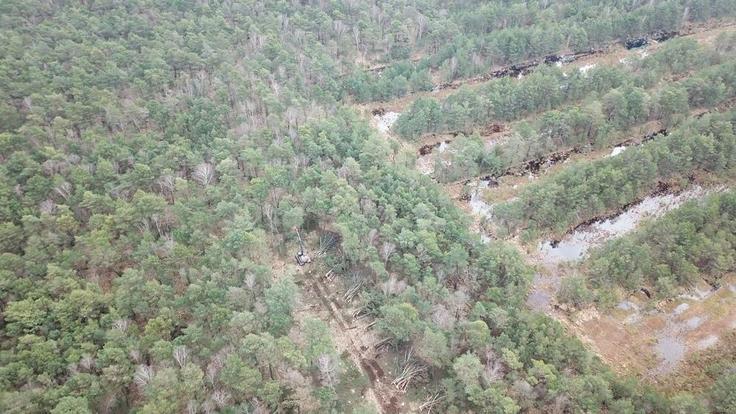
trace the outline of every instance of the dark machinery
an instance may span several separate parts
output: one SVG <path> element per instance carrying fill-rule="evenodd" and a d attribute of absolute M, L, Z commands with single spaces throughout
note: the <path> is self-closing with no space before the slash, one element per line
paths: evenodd
<path fill-rule="evenodd" d="M 624 44 L 625 48 L 629 50 L 631 49 L 638 48 L 644 46 L 648 44 L 648 42 L 647 38 L 643 37 L 639 37 L 637 38 L 630 38 L 626 40 Z"/>
<path fill-rule="evenodd" d="M 299 242 L 300 246 L 300 250 L 295 254 L 296 263 L 300 266 L 304 266 L 304 265 L 312 262 L 311 257 L 305 252 L 304 245 L 303 241 L 298 230 L 299 229 L 295 229 Z"/>

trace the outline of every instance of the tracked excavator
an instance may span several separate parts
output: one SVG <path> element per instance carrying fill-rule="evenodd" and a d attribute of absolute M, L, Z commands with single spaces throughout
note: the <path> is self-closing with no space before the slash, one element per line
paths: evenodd
<path fill-rule="evenodd" d="M 303 266 L 307 264 L 312 262 L 311 257 L 305 252 L 304 243 L 300 235 L 298 228 L 294 228 L 297 235 L 299 241 L 300 249 L 295 255 L 296 262 L 299 266 Z"/>

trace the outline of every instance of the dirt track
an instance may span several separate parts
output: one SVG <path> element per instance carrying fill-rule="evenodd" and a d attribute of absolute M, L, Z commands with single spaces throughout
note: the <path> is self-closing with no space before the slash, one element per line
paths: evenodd
<path fill-rule="evenodd" d="M 371 344 L 364 341 L 372 336 L 361 334 L 366 328 L 357 324 L 357 322 L 349 323 L 343 315 L 342 306 L 338 300 L 334 298 L 329 289 L 325 284 L 323 279 L 312 272 L 307 272 L 306 276 L 310 279 L 309 285 L 321 304 L 323 309 L 329 312 L 330 320 L 334 322 L 335 334 L 333 338 L 341 353 L 347 353 L 355 366 L 359 367 L 370 381 L 370 385 L 365 394 L 365 398 L 373 402 L 381 414 L 395 414 L 401 412 L 399 403 L 401 394 L 391 386 L 390 379 L 385 380 L 385 372 L 377 361 L 378 353 Z"/>

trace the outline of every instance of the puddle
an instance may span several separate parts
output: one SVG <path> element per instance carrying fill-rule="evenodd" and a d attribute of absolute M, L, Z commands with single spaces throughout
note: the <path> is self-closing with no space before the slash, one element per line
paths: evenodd
<path fill-rule="evenodd" d="M 682 334 L 687 330 L 688 322 L 679 322 L 677 316 L 682 314 L 690 308 L 689 303 L 681 303 L 667 316 L 666 324 L 656 335 L 657 342 L 654 347 L 654 351 L 660 359 L 659 363 L 649 371 L 655 376 L 672 372 L 683 359 L 687 348 L 685 340 Z M 695 323 L 700 324 L 700 318 L 695 317 Z"/>
<path fill-rule="evenodd" d="M 526 304 L 535 311 L 549 313 L 552 309 L 552 304 L 561 283 L 561 277 L 558 275 L 545 275 L 538 273 L 533 276 L 532 287 L 527 298 Z"/>
<path fill-rule="evenodd" d="M 620 302 L 617 306 L 617 310 L 618 309 L 627 311 L 630 310 L 637 312 L 639 311 L 639 306 L 634 303 L 630 301 L 625 301 Z"/>
<path fill-rule="evenodd" d="M 535 290 L 531 291 L 527 299 L 527 305 L 531 308 L 537 311 L 542 312 L 549 311 L 551 308 L 552 294 L 541 290 Z"/>
<path fill-rule="evenodd" d="M 682 302 L 666 315 L 666 324 L 656 335 L 657 341 L 655 348 L 656 353 L 660 358 L 660 363 L 650 370 L 650 374 L 655 375 L 667 374 L 675 369 L 686 353 L 694 349 L 702 350 L 715 345 L 719 340 L 719 336 L 711 333 L 689 346 L 688 338 L 695 338 L 708 332 L 709 328 L 704 324 L 710 320 L 710 316 L 695 308 L 697 314 L 688 318 L 683 317 L 686 311 L 691 310 L 692 303 Z M 688 301 L 698 302 L 714 296 L 714 291 L 694 289 L 695 294 L 683 295 L 679 297 L 687 296 Z M 716 324 L 720 317 L 716 317 Z M 736 326 L 736 321 L 731 324 Z"/>
<path fill-rule="evenodd" d="M 614 147 L 609 155 L 611 157 L 619 155 L 627 149 L 627 146 L 623 145 L 618 146 Z"/>
<path fill-rule="evenodd" d="M 469 202 L 469 205 L 473 213 L 483 218 L 491 217 L 492 206 L 486 202 L 483 198 L 484 189 L 489 188 L 489 181 L 481 180 L 476 184 L 476 188 L 472 190 L 471 195 Z"/>
<path fill-rule="evenodd" d="M 702 197 L 710 191 L 697 186 L 689 190 L 676 194 L 665 194 L 648 197 L 615 217 L 583 226 L 568 234 L 560 242 L 550 241 L 542 242 L 538 249 L 542 256 L 544 263 L 553 265 L 561 263 L 581 260 L 591 248 L 598 247 L 607 241 L 623 235 L 632 231 L 646 218 L 658 217 L 679 206 L 686 201 Z"/>
<path fill-rule="evenodd" d="M 635 312 L 625 317 L 622 324 L 629 325 L 635 324 L 641 321 L 643 317 L 642 316 L 639 312 Z"/>
<path fill-rule="evenodd" d="M 675 315 L 679 315 L 683 313 L 689 309 L 690 305 L 686 303 L 682 303 L 676 307 L 673 312 Z"/>
<path fill-rule="evenodd" d="M 665 335 L 657 337 L 657 342 L 655 346 L 655 350 L 657 354 L 661 359 L 659 366 L 654 371 L 655 374 L 664 374 L 672 371 L 676 366 L 684 358 L 686 347 L 684 341 L 676 335 Z"/>
<path fill-rule="evenodd" d="M 400 115 L 400 113 L 394 112 L 389 111 L 382 114 L 377 114 L 373 117 L 376 123 L 376 128 L 383 134 L 388 134 L 392 125 L 394 124 Z"/>
<path fill-rule="evenodd" d="M 704 318 L 696 316 L 689 319 L 685 322 L 685 325 L 687 329 L 692 330 L 697 329 L 704 322 Z"/>

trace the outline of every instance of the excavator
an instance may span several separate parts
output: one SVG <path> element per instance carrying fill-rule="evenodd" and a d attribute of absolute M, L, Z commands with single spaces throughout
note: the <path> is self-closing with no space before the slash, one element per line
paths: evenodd
<path fill-rule="evenodd" d="M 298 228 L 295 227 L 294 229 L 297 235 L 300 245 L 300 249 L 295 255 L 296 262 L 299 266 L 303 266 L 307 264 L 312 262 L 311 258 L 305 251 L 304 244 L 299 232 Z"/>

